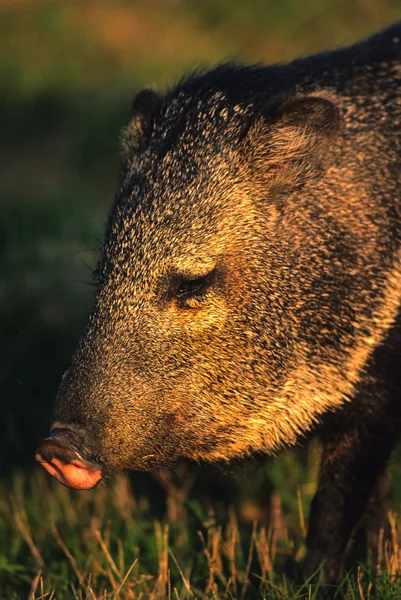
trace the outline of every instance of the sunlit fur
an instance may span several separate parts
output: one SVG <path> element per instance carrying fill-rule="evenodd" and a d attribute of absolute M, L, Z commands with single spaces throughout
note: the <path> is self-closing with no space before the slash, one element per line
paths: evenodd
<path fill-rule="evenodd" d="M 400 247 L 400 51 L 395 29 L 355 47 L 271 67 L 241 67 L 229 64 L 184 80 L 162 98 L 149 90 L 138 104 L 124 135 L 124 167 L 119 191 L 109 219 L 99 273 L 99 292 L 87 329 L 60 389 L 55 415 L 58 424 L 74 424 L 83 430 L 88 450 L 111 472 L 125 468 L 148 469 L 183 456 L 197 460 L 228 460 L 261 451 L 271 454 L 295 442 L 329 413 L 352 401 L 372 353 L 384 340 L 399 311 L 401 294 Z M 173 275 L 197 276 L 216 268 L 217 279 L 204 297 L 180 303 L 170 288 Z"/>
<path fill-rule="evenodd" d="M 318 485 L 311 509 L 305 570 L 312 575 L 324 560 L 324 578 L 329 583 L 341 579 L 343 555 L 401 430 L 401 124 L 401 26 L 396 26 L 355 46 L 271 67 L 226 65 L 186 78 L 163 96 L 146 89 L 134 99 L 132 118 L 124 133 L 121 183 L 108 222 L 98 274 L 98 297 L 69 371 L 61 382 L 52 427 L 65 428 L 74 448 L 107 474 L 124 469 L 150 469 L 170 464 L 182 457 L 202 461 L 228 461 L 258 453 L 272 454 L 316 432 L 324 443 Z M 201 278 L 209 283 L 192 295 L 179 290 L 196 288 Z"/>

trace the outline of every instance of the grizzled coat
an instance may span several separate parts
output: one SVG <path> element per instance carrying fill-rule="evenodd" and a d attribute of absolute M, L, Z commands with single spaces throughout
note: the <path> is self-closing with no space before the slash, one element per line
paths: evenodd
<path fill-rule="evenodd" d="M 149 469 L 170 464 L 179 457 L 210 461 L 229 460 L 259 452 L 274 453 L 316 431 L 324 443 L 319 485 L 311 510 L 306 570 L 313 571 L 324 559 L 327 581 L 338 579 L 346 544 L 365 507 L 400 430 L 401 187 L 401 26 L 397 26 L 354 46 L 270 67 L 226 64 L 183 80 L 163 97 L 147 89 L 134 100 L 132 121 L 124 133 L 124 165 L 120 188 L 109 221 L 97 276 L 99 292 L 89 323 L 70 368 L 63 378 L 55 410 L 53 430 L 70 431 L 72 447 L 98 464 L 105 474 L 124 469 Z"/>

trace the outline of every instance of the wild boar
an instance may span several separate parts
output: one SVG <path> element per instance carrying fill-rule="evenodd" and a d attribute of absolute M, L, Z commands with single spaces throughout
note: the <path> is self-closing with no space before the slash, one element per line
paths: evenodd
<path fill-rule="evenodd" d="M 125 469 L 147 470 L 169 465 L 180 458 L 215 462 L 248 457 L 255 453 L 274 454 L 316 432 L 324 443 L 318 488 L 311 507 L 306 571 L 313 571 L 324 561 L 326 582 L 341 577 L 343 553 L 400 433 L 401 401 L 400 303 L 401 299 L 401 28 L 400 24 L 350 47 L 272 66 L 241 66 L 231 63 L 187 77 L 162 96 L 151 90 L 140 91 L 133 104 L 132 119 L 124 134 L 122 177 L 107 227 L 97 275 L 98 293 L 89 323 L 58 393 L 50 437 L 40 443 L 37 459 L 63 484 L 80 489 L 91 488 L 105 475 Z"/>

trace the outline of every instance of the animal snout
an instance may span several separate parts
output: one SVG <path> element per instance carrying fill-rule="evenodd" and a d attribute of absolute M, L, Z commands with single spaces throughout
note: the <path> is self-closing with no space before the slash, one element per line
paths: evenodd
<path fill-rule="evenodd" d="M 52 431 L 50 436 L 40 442 L 37 449 L 36 458 L 43 467 L 62 484 L 73 489 L 89 489 L 97 485 L 102 478 L 102 469 L 100 465 L 86 456 L 81 450 L 78 450 L 78 438 L 70 428 L 57 428 Z"/>

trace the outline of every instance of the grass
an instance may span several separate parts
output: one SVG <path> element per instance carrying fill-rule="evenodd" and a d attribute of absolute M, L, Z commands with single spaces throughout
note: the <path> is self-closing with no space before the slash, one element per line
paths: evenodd
<path fill-rule="evenodd" d="M 26 94 L 34 94 L 43 88 L 60 89 L 67 91 L 108 87 L 115 90 L 133 83 L 165 85 L 189 68 L 202 64 L 211 64 L 231 56 L 267 61 L 288 60 L 297 55 L 348 43 L 400 18 L 400 6 L 395 0 L 367 0 L 363 2 L 343 0 L 310 0 L 300 3 L 296 0 L 250 0 L 245 3 L 241 0 L 61 0 L 3 0 L 0 4 L 0 75 L 3 85 Z"/>
<path fill-rule="evenodd" d="M 39 469 L 29 475 L 14 473 L 11 484 L 1 490 L 0 509 L 1 520 L 0 531 L 0 597 L 9 600 L 25 598 L 32 600 L 67 600 L 168 599 L 204 598 L 245 600 L 250 599 L 314 599 L 323 585 L 297 584 L 305 551 L 305 516 L 300 486 L 293 505 L 293 512 L 288 512 L 279 493 L 273 492 L 268 503 L 268 516 L 259 521 L 248 518 L 252 513 L 249 508 L 245 512 L 243 503 L 236 509 L 228 504 L 204 502 L 193 496 L 195 476 L 186 470 L 182 476 L 164 471 L 158 475 L 153 494 L 136 495 L 127 476 L 121 475 L 88 492 L 75 492 L 59 485 Z M 337 597 L 352 600 L 384 600 L 401 597 L 401 547 L 395 516 L 389 512 L 390 533 L 371 537 L 370 547 L 371 557 L 366 566 L 360 566 L 344 579 Z M 165 495 L 165 505 L 156 517 L 153 504 L 157 505 L 161 495 Z"/>

